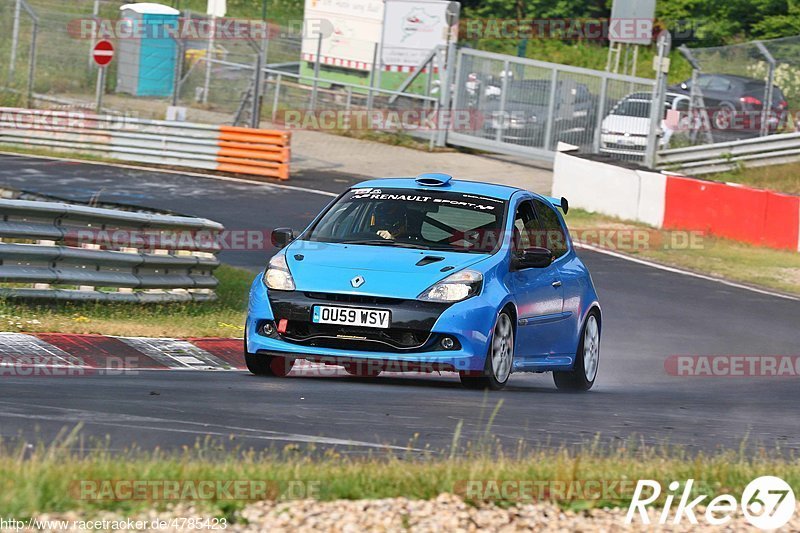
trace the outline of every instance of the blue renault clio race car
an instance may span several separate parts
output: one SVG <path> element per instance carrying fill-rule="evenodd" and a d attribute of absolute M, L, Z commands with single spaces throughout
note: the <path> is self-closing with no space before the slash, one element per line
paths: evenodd
<path fill-rule="evenodd" d="M 297 359 L 342 366 L 350 375 L 377 376 L 381 371 L 458 372 L 464 387 L 502 389 L 513 372 L 552 372 L 558 389 L 589 390 L 597 378 L 602 314 L 589 272 L 576 254 L 561 213 L 569 211 L 566 199 L 557 200 L 513 187 L 457 180 L 443 174 L 424 174 L 416 178 L 385 178 L 358 183 L 335 199 L 297 236 L 288 228 L 274 229 L 271 242 L 281 249 L 252 283 L 245 333 L 245 356 L 248 369 L 255 375 L 286 376 Z"/>

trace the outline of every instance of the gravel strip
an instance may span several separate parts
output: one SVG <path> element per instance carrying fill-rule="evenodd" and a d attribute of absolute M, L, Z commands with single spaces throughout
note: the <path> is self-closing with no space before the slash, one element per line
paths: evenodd
<path fill-rule="evenodd" d="M 700 523 L 694 526 L 685 517 L 681 524 L 662 526 L 624 525 L 627 508 L 613 509 L 595 509 L 584 512 L 563 511 L 551 503 L 526 504 L 503 509 L 493 505 L 475 507 L 467 504 L 456 495 L 443 494 L 433 500 L 415 500 L 404 498 L 395 498 L 375 500 L 341 500 L 322 502 L 314 500 L 264 501 L 249 505 L 237 515 L 237 522 L 215 530 L 231 532 L 309 533 L 314 532 L 347 533 L 376 532 L 412 532 L 425 533 L 486 531 L 503 533 L 529 531 L 564 532 L 668 531 L 681 532 L 707 531 L 717 533 L 740 531 L 758 531 L 739 514 L 724 526 L 714 526 L 704 523 L 704 509 L 697 507 L 695 513 Z M 159 519 L 167 521 L 181 517 L 200 517 L 208 514 L 190 507 L 175 509 L 168 513 L 147 513 L 139 515 L 135 519 L 149 521 Z M 800 532 L 800 504 L 791 521 L 779 531 Z M 72 512 L 58 515 L 41 515 L 39 519 L 80 520 L 78 513 Z M 94 518 L 101 520 L 124 520 L 116 514 L 102 513 Z M 198 531 L 198 529 L 168 527 L 163 529 L 146 529 L 143 531 Z M 651 509 L 650 513 L 653 520 L 657 520 L 659 511 Z"/>
<path fill-rule="evenodd" d="M 457 496 L 443 494 L 434 500 L 411 500 L 404 498 L 322 502 L 307 500 L 288 502 L 260 502 L 247 507 L 241 514 L 248 524 L 236 524 L 230 530 L 240 532 L 305 532 L 320 531 L 342 533 L 356 533 L 362 531 L 391 532 L 411 531 L 421 533 L 490 531 L 495 532 L 545 531 L 560 532 L 582 532 L 653 531 L 653 526 L 624 525 L 627 509 L 596 509 L 584 512 L 563 511 L 551 503 L 526 504 L 503 509 L 493 505 L 474 507 L 465 503 Z M 659 531 L 693 532 L 700 531 L 712 531 L 718 533 L 729 531 L 756 531 L 740 514 L 725 526 L 703 525 L 702 508 L 696 511 L 700 525 L 692 525 L 685 517 L 681 525 L 660 527 Z M 800 505 L 791 522 L 781 531 L 800 531 Z M 657 521 L 657 511 L 651 510 L 652 519 Z"/>

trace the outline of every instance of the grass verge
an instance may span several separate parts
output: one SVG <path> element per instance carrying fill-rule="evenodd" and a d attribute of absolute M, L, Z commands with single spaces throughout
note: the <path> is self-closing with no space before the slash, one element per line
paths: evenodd
<path fill-rule="evenodd" d="M 158 498 L 110 498 L 119 494 L 112 482 L 127 481 L 180 481 L 182 488 L 206 481 L 257 481 L 268 487 L 266 499 L 286 500 L 303 496 L 322 501 L 342 499 L 374 499 L 396 497 L 431 499 L 442 493 L 457 493 L 470 503 L 491 502 L 504 506 L 544 499 L 570 509 L 628 506 L 637 480 L 652 479 L 663 482 L 694 480 L 695 494 L 739 494 L 750 481 L 762 475 L 780 476 L 796 490 L 800 489 L 800 461 L 765 449 L 751 454 L 740 451 L 690 455 L 679 449 L 639 447 L 630 442 L 611 450 L 594 443 L 577 450 L 558 449 L 516 450 L 510 455 L 497 448 L 456 457 L 430 453 L 423 458 L 402 452 L 372 457 L 353 457 L 330 450 L 321 453 L 290 446 L 278 451 L 256 453 L 205 443 L 175 453 L 128 450 L 122 462 L 118 453 L 92 447 L 91 451 L 75 451 L 77 430 L 55 445 L 31 447 L 0 446 L 0 512 L 7 517 L 27 518 L 39 513 L 82 512 L 89 516 L 106 510 L 131 515 L 148 509 L 169 510 L 172 506 L 189 505 L 235 520 L 237 511 L 249 503 L 243 499 L 193 498 L 189 492 L 168 501 Z M 617 482 L 630 481 L 612 494 L 554 491 L 522 501 L 516 495 L 470 489 L 479 482 L 502 481 L 514 482 L 535 481 L 541 483 Z"/>
<path fill-rule="evenodd" d="M 757 188 L 766 189 L 789 194 L 800 195 L 800 162 L 780 165 L 774 165 L 761 167 L 743 168 L 721 173 L 706 175 L 702 177 L 716 181 L 740 183 Z"/>
<path fill-rule="evenodd" d="M 0 330 L 26 332 L 53 332 L 83 334 L 100 334 L 124 336 L 169 337 L 238 337 L 242 335 L 246 311 L 247 294 L 254 275 L 248 271 L 223 265 L 214 272 L 220 283 L 216 291 L 218 298 L 216 302 L 139 305 L 77 302 L 41 302 L 0 299 Z"/>
<path fill-rule="evenodd" d="M 701 232 L 671 231 L 654 229 L 648 226 L 573 208 L 565 218 L 574 239 L 607 248 L 611 250 L 708 275 L 794 294 L 800 294 L 800 254 L 789 251 L 781 251 L 715 237 Z"/>

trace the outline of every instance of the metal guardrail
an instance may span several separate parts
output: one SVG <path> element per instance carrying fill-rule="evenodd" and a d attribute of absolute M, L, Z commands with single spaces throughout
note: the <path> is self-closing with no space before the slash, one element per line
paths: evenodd
<path fill-rule="evenodd" d="M 220 126 L 181 122 L 148 120 L 122 116 L 88 114 L 80 112 L 46 111 L 0 107 L 0 143 L 26 147 L 40 146 L 77 152 L 89 152 L 116 160 L 256 175 L 284 179 L 289 179 L 290 133 L 282 131 Z"/>
<path fill-rule="evenodd" d="M 125 211 L 54 202 L 0 199 L 0 285 L 0 297 L 94 301 L 147 302 L 206 301 L 217 299 L 213 291 L 218 283 L 212 272 L 220 264 L 216 256 L 220 248 L 216 235 L 225 228 L 217 222 L 198 218 Z"/>
<path fill-rule="evenodd" d="M 788 163 L 800 161 L 800 133 L 788 133 L 755 138 L 711 144 L 664 150 L 657 154 L 657 167 L 661 169 L 686 171 L 696 175 L 707 173 L 722 172 L 734 169 L 740 166 L 761 166 Z"/>

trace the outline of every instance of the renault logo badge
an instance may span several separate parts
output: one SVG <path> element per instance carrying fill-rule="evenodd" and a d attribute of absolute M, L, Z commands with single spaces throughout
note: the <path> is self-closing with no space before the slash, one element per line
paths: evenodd
<path fill-rule="evenodd" d="M 365 283 L 365 279 L 361 276 L 359 275 L 352 279 L 351 280 L 351 284 L 354 288 L 358 288 L 364 284 Z"/>

